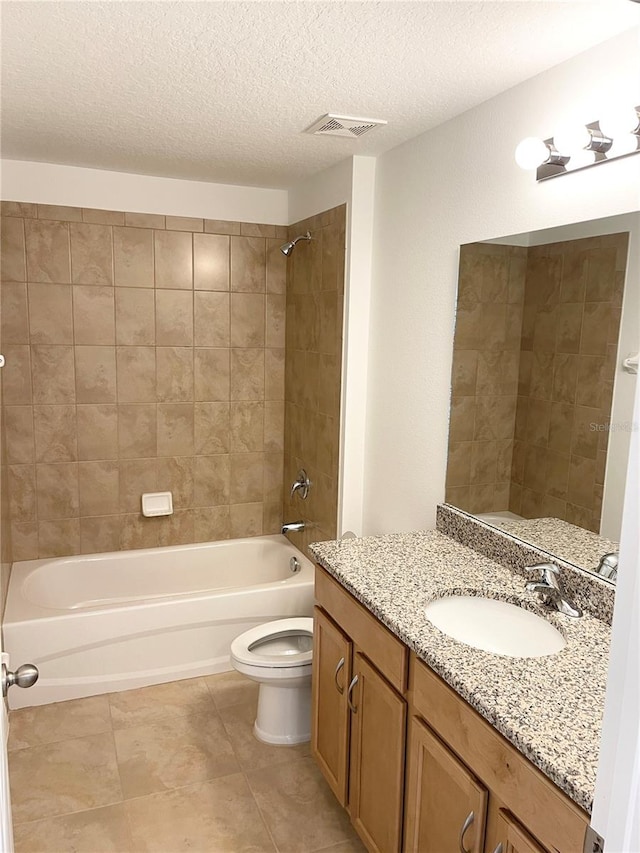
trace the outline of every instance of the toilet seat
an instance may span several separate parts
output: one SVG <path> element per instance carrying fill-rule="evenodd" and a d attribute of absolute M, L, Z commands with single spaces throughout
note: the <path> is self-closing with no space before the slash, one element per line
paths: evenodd
<path fill-rule="evenodd" d="M 311 665 L 312 657 L 313 617 L 298 617 L 269 622 L 245 632 L 231 642 L 231 658 L 244 666 L 261 667 L 268 669 L 291 668 Z"/>
<path fill-rule="evenodd" d="M 310 741 L 311 726 L 311 681 L 313 649 L 313 617 L 297 617 L 277 620 L 260 625 L 245 632 L 232 641 L 230 651 L 231 663 L 234 669 L 259 685 L 257 713 L 254 725 L 254 734 L 261 741 L 272 744 L 292 745 Z"/>

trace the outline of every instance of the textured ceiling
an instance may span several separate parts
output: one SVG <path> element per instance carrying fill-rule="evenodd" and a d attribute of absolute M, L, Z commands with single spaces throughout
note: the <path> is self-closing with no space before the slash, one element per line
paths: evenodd
<path fill-rule="evenodd" d="M 519 0 L 456 2 L 240 2 L 17 2 L 2 0 L 2 155 L 6 157 L 246 185 L 284 188 L 354 153 L 376 155 L 470 108 L 504 90 L 638 23 L 640 8 L 627 0 L 598 0 L 594 2 Z M 386 119 L 389 125 L 354 140 L 306 135 L 301 131 L 325 112 Z"/>

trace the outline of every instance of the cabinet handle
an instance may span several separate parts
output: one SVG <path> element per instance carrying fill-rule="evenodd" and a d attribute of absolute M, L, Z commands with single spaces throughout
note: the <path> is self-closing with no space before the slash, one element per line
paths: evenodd
<path fill-rule="evenodd" d="M 472 810 L 467 817 L 464 822 L 461 829 L 459 837 L 459 845 L 460 853 L 471 853 L 464 847 L 464 837 L 467 831 L 474 822 L 474 811 Z"/>
<path fill-rule="evenodd" d="M 344 692 L 344 687 L 338 683 L 338 675 L 341 670 L 344 666 L 345 662 L 345 658 L 341 657 L 336 667 L 334 674 L 334 681 L 337 689 L 341 696 Z"/>
<path fill-rule="evenodd" d="M 352 692 L 359 680 L 358 675 L 355 675 L 349 685 L 347 695 L 347 701 L 350 709 L 354 714 L 357 713 L 357 707 L 352 704 L 351 698 Z"/>
<path fill-rule="evenodd" d="M 502 842 L 499 842 L 495 849 L 494 849 L 493 853 L 503 853 L 504 848 Z"/>

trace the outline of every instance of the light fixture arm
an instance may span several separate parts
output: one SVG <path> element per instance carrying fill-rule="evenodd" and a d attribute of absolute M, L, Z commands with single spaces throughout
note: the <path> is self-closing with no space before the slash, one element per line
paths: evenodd
<path fill-rule="evenodd" d="M 614 121 L 610 116 L 602 121 L 603 128 L 598 121 L 582 126 L 570 127 L 545 140 L 530 137 L 520 143 L 516 151 L 516 160 L 521 167 L 527 169 L 536 169 L 536 180 L 541 181 L 574 171 L 578 171 L 601 163 L 635 154 L 640 152 L 640 106 L 624 108 L 619 115 L 614 110 Z"/>

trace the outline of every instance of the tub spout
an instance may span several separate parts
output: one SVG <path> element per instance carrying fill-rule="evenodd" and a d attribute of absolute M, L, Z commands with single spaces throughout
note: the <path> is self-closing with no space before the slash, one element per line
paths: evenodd
<path fill-rule="evenodd" d="M 302 521 L 295 522 L 283 524 L 281 531 L 284 534 L 294 532 L 302 532 L 305 528 L 305 523 Z"/>

